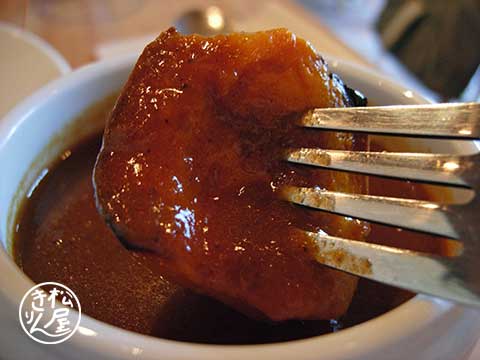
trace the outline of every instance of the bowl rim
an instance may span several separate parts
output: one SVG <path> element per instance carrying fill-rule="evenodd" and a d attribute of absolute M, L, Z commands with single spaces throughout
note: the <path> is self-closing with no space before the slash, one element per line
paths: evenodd
<path fill-rule="evenodd" d="M 134 356 L 141 359 L 154 358 L 160 354 L 166 359 L 172 359 L 180 357 L 194 357 L 200 359 L 223 359 L 266 358 L 285 359 L 296 357 L 301 352 L 305 359 L 317 359 L 320 353 L 324 358 L 346 359 L 353 353 L 358 357 L 388 348 L 393 344 L 415 338 L 428 327 L 448 319 L 452 322 L 466 317 L 466 309 L 462 306 L 423 295 L 418 295 L 403 304 L 378 317 L 336 333 L 279 343 L 247 345 L 215 345 L 191 343 L 157 338 L 122 329 L 84 315 L 79 330 L 71 339 L 54 350 L 63 351 L 68 347 L 85 350 L 90 353 L 111 356 L 115 358 L 126 358 Z M 75 89 L 95 80 L 102 74 L 118 71 L 134 64 L 139 54 L 131 54 L 119 58 L 93 63 L 72 72 L 40 89 L 9 112 L 0 123 L 0 152 L 18 126 L 25 121 L 37 110 L 51 101 L 60 92 Z M 25 291 L 35 284 L 18 267 L 4 249 L 0 247 L 0 280 L 8 285 L 0 288 L 0 293 L 13 307 L 18 308 L 18 299 L 22 297 Z M 421 96 L 370 69 L 338 59 L 327 57 L 331 64 L 330 68 L 341 73 L 346 73 L 381 87 L 386 91 L 409 92 L 408 99 L 411 103 L 423 103 L 427 101 Z"/>

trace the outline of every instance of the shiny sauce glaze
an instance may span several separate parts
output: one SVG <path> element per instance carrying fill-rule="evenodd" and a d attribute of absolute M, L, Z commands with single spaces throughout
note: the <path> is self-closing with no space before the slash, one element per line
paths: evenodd
<path fill-rule="evenodd" d="M 322 231 L 331 235 L 364 240 L 369 230 L 366 223 L 349 218 L 308 211 L 281 199 L 278 193 L 287 185 L 327 188 L 331 190 L 359 193 L 366 192 L 366 181 L 362 176 L 338 172 L 334 173 L 286 162 L 281 154 L 287 149 L 305 147 L 351 150 L 365 150 L 365 135 L 316 131 L 299 127 L 294 123 L 304 110 L 319 107 L 341 107 L 350 105 L 341 80 L 330 74 L 326 63 L 306 42 L 283 28 L 255 33 L 236 33 L 208 38 L 196 35 L 184 36 L 170 28 L 146 47 L 132 71 L 106 124 L 103 145 L 95 167 L 94 182 L 98 207 L 119 238 L 127 247 L 153 252 L 169 277 L 179 284 L 220 300 L 250 316 L 278 321 L 293 319 L 327 319 L 341 316 L 349 306 L 358 281 L 353 276 L 318 265 L 312 254 L 313 242 L 299 230 Z"/>
<path fill-rule="evenodd" d="M 129 330 L 158 337 L 183 341 L 219 344 L 249 344 L 285 341 L 309 337 L 334 332 L 363 322 L 385 313 L 413 296 L 410 292 L 361 279 L 350 306 L 345 315 L 339 318 L 325 321 L 299 321 L 271 322 L 254 320 L 209 297 L 199 295 L 168 280 L 155 255 L 126 250 L 113 234 L 96 210 L 91 179 L 93 166 L 101 143 L 101 135 L 83 140 L 50 165 L 48 174 L 42 179 L 30 198 L 26 199 L 17 218 L 17 228 L 13 244 L 15 261 L 34 282 L 57 281 L 69 286 L 79 297 L 84 313 L 104 322 Z M 372 224 L 369 241 L 430 252 L 443 252 L 444 245 L 435 238 L 424 235 Z M 371 178 L 370 192 L 375 194 L 410 197 L 429 198 L 422 188 L 409 183 Z M 105 117 L 113 104 L 107 104 L 103 110 L 94 112 L 100 118 Z"/>

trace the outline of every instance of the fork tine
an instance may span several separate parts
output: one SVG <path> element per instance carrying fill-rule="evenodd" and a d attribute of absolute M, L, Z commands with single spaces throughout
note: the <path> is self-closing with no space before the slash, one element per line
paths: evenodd
<path fill-rule="evenodd" d="M 455 229 L 455 224 L 448 207 L 425 201 L 378 196 L 342 193 L 324 190 L 316 188 L 310 188 L 289 186 L 282 188 L 282 197 L 287 201 L 321 210 L 362 219 L 414 230 L 426 232 L 455 239 L 459 237 Z"/>
<path fill-rule="evenodd" d="M 381 152 L 331 150 L 307 148 L 287 150 L 284 157 L 287 161 L 315 166 L 356 172 L 391 177 L 462 186 L 468 186 L 472 177 L 476 176 L 474 172 L 478 156 L 459 156 L 438 154 Z"/>
<path fill-rule="evenodd" d="M 431 255 L 374 244 L 355 241 L 316 233 L 306 232 L 307 236 L 312 240 L 315 245 L 313 254 L 318 262 L 337 269 L 374 280 L 414 291 L 441 297 L 459 302 L 468 305 L 480 306 L 480 295 L 469 288 L 467 284 L 457 277 L 452 270 L 455 266 L 456 259 Z"/>
<path fill-rule="evenodd" d="M 420 136 L 427 136 L 457 138 L 480 138 L 480 103 L 460 103 L 454 104 L 403 105 L 368 107 L 314 109 L 307 112 L 299 121 L 299 125 L 309 127 L 347 131 Z"/>

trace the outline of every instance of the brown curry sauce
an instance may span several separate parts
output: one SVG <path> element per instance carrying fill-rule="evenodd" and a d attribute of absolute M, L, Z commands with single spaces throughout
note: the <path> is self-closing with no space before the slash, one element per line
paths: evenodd
<path fill-rule="evenodd" d="M 180 287 L 168 281 L 163 275 L 154 255 L 126 250 L 115 237 L 96 210 L 91 179 L 92 169 L 102 140 L 100 135 L 79 142 L 62 158 L 51 164 L 49 171 L 18 213 L 13 249 L 16 262 L 34 282 L 55 281 L 60 282 L 72 288 L 79 298 L 84 312 L 97 319 L 125 329 L 158 337 L 183 341 L 222 344 L 247 344 L 285 341 L 325 334 L 358 324 L 385 313 L 413 296 L 409 292 L 361 279 L 353 300 L 346 315 L 337 320 L 325 321 L 289 321 L 276 323 L 253 320 L 217 301 Z M 369 241 L 429 252 L 442 252 L 444 244 L 429 236 L 373 224 Z M 429 198 L 421 188 L 410 183 L 372 178 L 370 184 L 370 193 L 377 194 L 421 198 Z"/>

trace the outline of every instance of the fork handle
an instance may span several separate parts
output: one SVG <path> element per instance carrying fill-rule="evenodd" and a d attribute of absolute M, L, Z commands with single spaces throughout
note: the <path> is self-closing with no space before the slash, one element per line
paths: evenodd
<path fill-rule="evenodd" d="M 480 103 L 462 103 L 452 104 L 447 104 L 403 105 L 370 107 L 313 109 L 307 112 L 299 121 L 299 125 L 309 127 L 346 131 L 351 131 L 375 133 L 436 137 L 461 138 L 465 139 L 480 138 Z"/>

